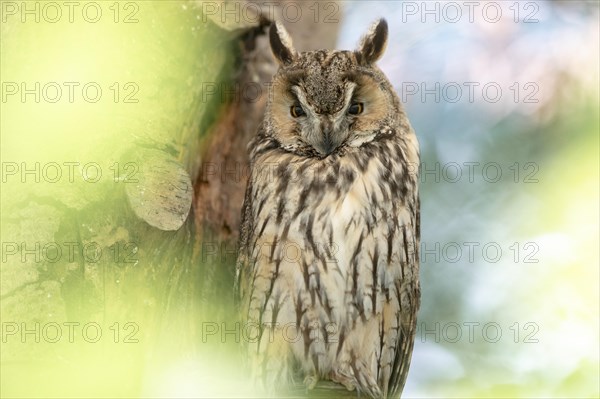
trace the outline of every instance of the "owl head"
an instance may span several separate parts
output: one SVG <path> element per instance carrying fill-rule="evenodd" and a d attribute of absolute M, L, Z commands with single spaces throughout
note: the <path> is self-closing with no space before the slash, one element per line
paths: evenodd
<path fill-rule="evenodd" d="M 400 104 L 388 80 L 375 63 L 383 54 L 387 43 L 388 29 L 386 20 L 382 19 L 375 22 L 354 51 L 336 51 L 322 50 L 298 53 L 294 48 L 291 38 L 279 21 L 271 26 L 269 36 L 272 51 L 279 64 L 279 69 L 273 79 L 267 104 L 265 132 L 275 138 L 286 151 L 325 157 L 335 153 L 342 153 L 344 149 L 357 148 L 374 140 L 386 125 L 394 126 L 401 113 Z"/>

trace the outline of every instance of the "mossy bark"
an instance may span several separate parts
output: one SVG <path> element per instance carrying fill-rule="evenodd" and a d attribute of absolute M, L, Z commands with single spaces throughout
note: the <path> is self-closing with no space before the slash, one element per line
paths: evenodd
<path fill-rule="evenodd" d="M 248 168 L 247 145 L 263 115 L 269 80 L 277 67 L 271 56 L 266 35 L 267 19 L 233 22 L 214 15 L 203 15 L 203 2 L 140 2 L 143 18 L 135 30 L 123 32 L 122 41 L 131 57 L 142 56 L 145 70 L 138 83 L 144 101 L 101 116 L 106 136 L 95 144 L 62 148 L 47 162 L 77 162 L 76 171 L 91 160 L 107 159 L 97 162 L 104 177 L 96 181 L 40 181 L 19 175 L 2 186 L 2 260 L 0 272 L 2 336 L 2 396 L 101 396 L 128 395 L 139 396 L 142 383 L 130 381 L 143 377 L 146 360 L 203 350 L 204 323 L 227 323 L 233 321 L 232 294 L 237 235 Z M 299 49 L 334 47 L 338 25 L 318 23 L 303 3 L 298 3 L 305 11 L 302 20 L 288 23 L 291 31 L 311 31 L 312 36 L 299 36 L 295 43 Z M 17 42 L 28 43 L 38 32 L 9 24 L 2 26 L 3 57 L 17 58 Z M 83 371 L 88 364 L 104 365 L 109 378 L 116 378 L 125 367 L 130 380 L 119 387 L 92 383 L 94 376 Z M 137 345 L 120 347 L 114 351 L 79 329 L 97 325 L 111 344 L 131 342 Z M 26 370 L 44 370 L 52 384 L 22 384 L 35 376 L 22 374 Z M 20 161 L 39 162 L 34 153 L 21 158 L 2 149 L 3 160 L 20 167 Z M 49 341 L 52 322 L 59 325 L 62 336 L 57 345 Z M 236 352 L 237 342 L 226 342 L 224 352 Z M 18 137 L 19 131 L 3 128 L 2 135 Z M 142 52 L 134 43 L 143 39 L 149 43 Z M 70 327 L 75 329 L 74 343 L 66 337 Z M 109 366 L 108 355 L 115 356 L 119 366 Z M 86 126 L 81 124 L 79 134 L 86 134 Z M 82 386 L 72 383 L 73 378 L 80 378 Z M 10 76 L 12 68 L 3 68 L 3 72 Z M 32 329 L 33 333 L 23 335 L 23 329 Z M 29 105 L 17 104 L 26 112 Z M 274 10 L 281 15 L 281 4 Z"/>

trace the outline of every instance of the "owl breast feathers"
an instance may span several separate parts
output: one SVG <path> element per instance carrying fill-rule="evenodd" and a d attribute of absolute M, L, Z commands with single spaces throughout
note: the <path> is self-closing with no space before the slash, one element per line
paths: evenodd
<path fill-rule="evenodd" d="M 271 86 L 265 117 L 257 135 L 249 145 L 251 168 L 243 209 L 237 272 L 238 305 L 246 333 L 247 357 L 254 376 L 261 386 L 278 392 L 301 382 L 311 389 L 321 380 L 329 380 L 372 397 L 398 396 L 406 380 L 413 346 L 420 293 L 418 277 L 419 255 L 418 141 L 391 85 L 375 63 L 383 53 L 387 40 L 387 23 L 382 19 L 372 26 L 355 51 L 330 51 L 296 52 L 286 31 L 279 23 L 272 25 L 269 33 L 272 50 L 280 66 Z"/>

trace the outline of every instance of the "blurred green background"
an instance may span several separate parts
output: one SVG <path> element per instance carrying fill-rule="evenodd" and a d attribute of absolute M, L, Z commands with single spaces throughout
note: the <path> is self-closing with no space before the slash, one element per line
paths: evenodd
<path fill-rule="evenodd" d="M 69 21 L 69 9 L 59 3 L 60 19 L 48 2 L 1 2 L 0 74 L 2 85 L 0 120 L 2 169 L 1 358 L 2 397 L 243 397 L 253 394 L 238 366 L 239 335 L 230 313 L 229 281 L 233 256 L 215 261 L 200 255 L 193 222 L 174 232 L 160 232 L 132 216 L 123 194 L 127 180 L 144 174 L 144 156 L 132 155 L 131 146 L 164 143 L 187 171 L 197 164 L 203 136 L 223 105 L 217 95 L 198 106 L 206 82 L 217 83 L 229 77 L 235 66 L 235 48 L 205 19 L 197 2 L 80 2 Z M 387 51 L 379 64 L 399 93 L 421 144 L 422 251 L 422 305 L 413 361 L 404 397 L 599 397 L 599 371 L 599 9 L 597 1 L 479 2 L 471 10 L 462 2 L 347 1 L 335 16 L 341 22 L 338 48 L 352 49 L 372 20 L 385 15 L 391 28 Z M 200 125 L 193 125 L 195 108 L 206 114 Z M 215 291 L 207 298 L 205 286 Z"/>

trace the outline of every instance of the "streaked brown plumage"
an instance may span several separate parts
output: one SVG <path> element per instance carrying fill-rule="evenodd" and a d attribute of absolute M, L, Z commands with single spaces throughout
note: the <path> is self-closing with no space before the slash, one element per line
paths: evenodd
<path fill-rule="evenodd" d="M 319 51 L 296 53 L 285 29 L 278 23 L 270 29 L 271 47 L 281 66 L 273 79 L 264 120 L 257 135 L 249 145 L 251 168 L 243 210 L 237 273 L 237 286 L 241 316 L 252 338 L 246 343 L 254 375 L 268 388 L 283 389 L 291 383 L 302 381 L 311 389 L 320 380 L 331 380 L 373 397 L 395 396 L 401 392 L 406 379 L 414 340 L 420 293 L 418 277 L 419 217 L 418 178 L 415 167 L 420 162 L 417 139 L 390 83 L 375 63 L 383 53 L 387 39 L 387 23 L 382 19 L 373 25 L 356 51 Z"/>

